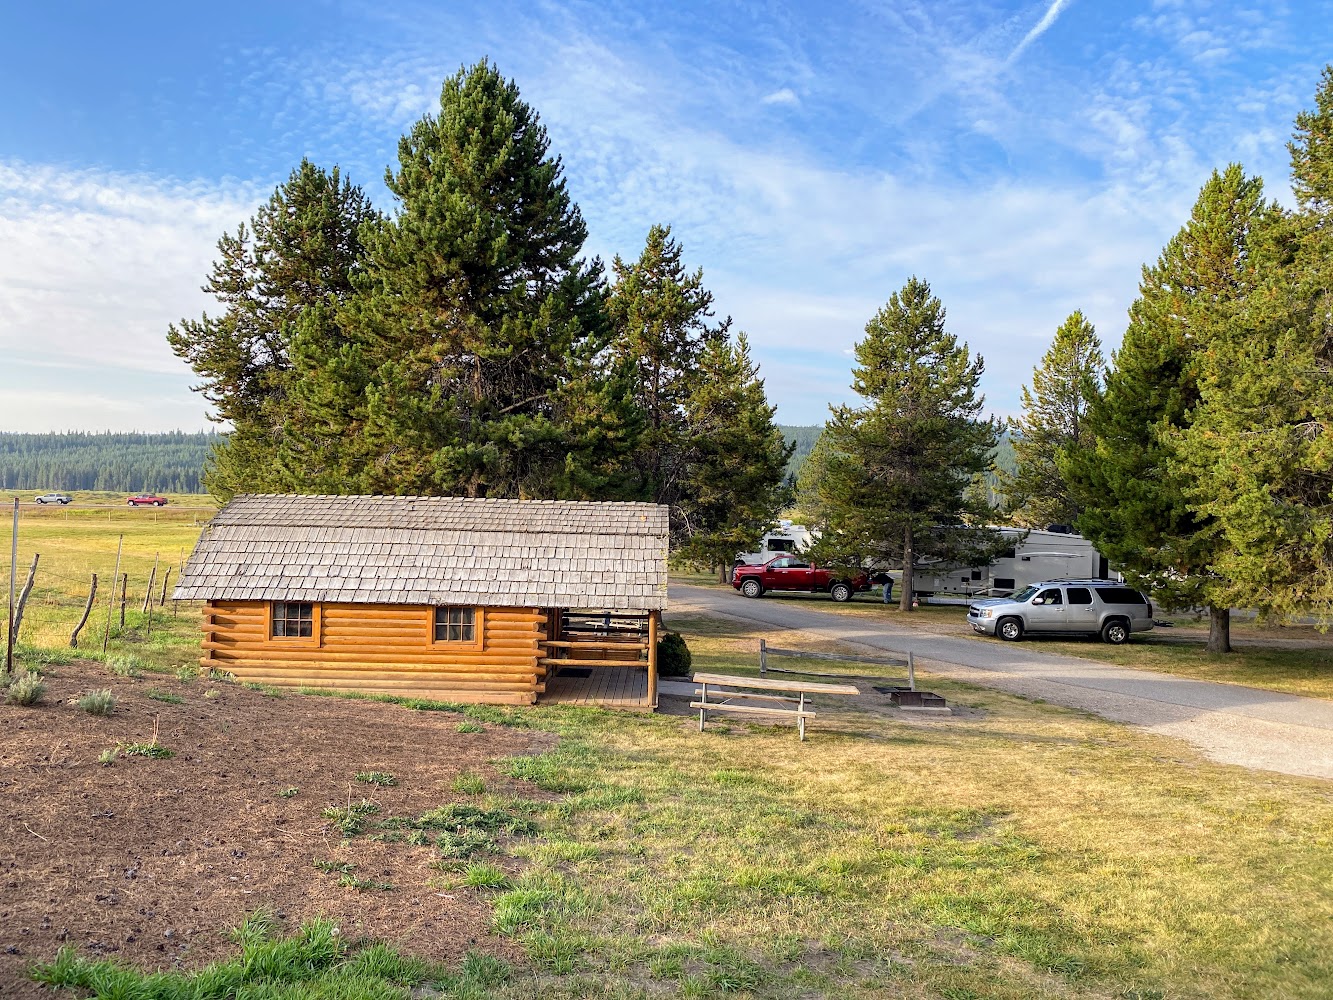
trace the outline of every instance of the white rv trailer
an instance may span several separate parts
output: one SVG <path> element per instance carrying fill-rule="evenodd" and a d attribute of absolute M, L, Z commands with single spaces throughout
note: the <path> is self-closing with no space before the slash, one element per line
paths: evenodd
<path fill-rule="evenodd" d="M 1006 596 L 1032 583 L 1057 579 L 1120 579 L 1119 574 L 1110 572 L 1106 560 L 1087 539 L 1069 530 L 1031 530 L 1024 533 L 1023 529 L 1000 528 L 1001 534 L 1014 539 L 1014 546 L 1004 552 L 988 567 L 948 567 L 941 564 L 917 566 L 913 575 L 913 589 L 916 596 L 946 601 L 951 598 L 968 599 L 979 596 Z"/>
<path fill-rule="evenodd" d="M 759 549 L 754 552 L 740 553 L 736 556 L 735 563 L 740 564 L 755 565 L 763 563 L 777 553 L 796 553 L 805 551 L 813 542 L 813 534 L 806 527 L 796 524 L 789 520 L 782 520 L 776 528 L 763 536 Z"/>

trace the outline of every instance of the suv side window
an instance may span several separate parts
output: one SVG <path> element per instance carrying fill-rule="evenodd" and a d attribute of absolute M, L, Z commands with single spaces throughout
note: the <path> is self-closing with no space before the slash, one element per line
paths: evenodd
<path fill-rule="evenodd" d="M 1044 605 L 1062 605 L 1062 600 L 1061 591 L 1057 588 L 1050 588 L 1041 592 L 1038 596 L 1042 600 Z"/>
<path fill-rule="evenodd" d="M 1081 587 L 1071 587 L 1066 590 L 1069 605 L 1092 605 L 1092 597 L 1090 589 Z"/>
<path fill-rule="evenodd" d="M 1139 592 L 1127 587 L 1105 587 L 1097 589 L 1098 598 L 1105 604 L 1119 604 L 1142 605 L 1146 603 L 1145 599 Z"/>

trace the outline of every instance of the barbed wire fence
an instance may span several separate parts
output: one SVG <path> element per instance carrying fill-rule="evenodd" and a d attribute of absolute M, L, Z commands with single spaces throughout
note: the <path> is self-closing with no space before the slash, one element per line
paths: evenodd
<path fill-rule="evenodd" d="M 2 586 L 8 589 L 12 563 L 15 582 L 13 639 L 17 660 L 41 660 L 56 652 L 92 659 L 138 658 L 154 666 L 188 665 L 198 659 L 200 602 L 173 601 L 172 592 L 200 530 L 212 509 L 126 510 L 77 509 L 58 511 L 19 509 L 16 558 L 12 558 L 14 531 L 13 510 L 4 511 L 0 528 L 0 558 L 3 562 Z"/>

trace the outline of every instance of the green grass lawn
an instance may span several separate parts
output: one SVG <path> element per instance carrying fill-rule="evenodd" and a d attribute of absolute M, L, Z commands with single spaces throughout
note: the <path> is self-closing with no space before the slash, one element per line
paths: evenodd
<path fill-rule="evenodd" d="M 495 929 L 520 948 L 521 960 L 507 964 L 478 954 L 456 969 L 433 969 L 386 948 L 331 939 L 318 924 L 289 942 L 273 942 L 259 923 L 240 936 L 248 958 L 197 976 L 171 973 L 149 980 L 67 957 L 46 978 L 123 997 L 208 997 L 207 981 L 277 1000 L 318 997 L 382 1000 L 439 995 L 467 1000 L 832 997 L 1027 1000 L 1049 998 L 1294 998 L 1333 997 L 1333 784 L 1214 764 L 1182 743 L 1068 710 L 922 675 L 959 710 L 952 718 L 898 718 L 872 702 L 824 704 L 804 744 L 789 725 L 768 727 L 716 718 L 702 734 L 682 701 L 650 716 L 554 706 L 525 709 L 468 708 L 473 718 L 547 730 L 560 736 L 551 752 L 501 763 L 527 791 L 502 795 L 472 790 L 478 806 L 530 818 L 537 832 L 506 841 L 502 856 L 463 866 L 437 883 L 395 890 L 468 892 L 487 900 Z M 855 648 L 700 616 L 669 615 L 667 624 L 687 637 L 698 668 L 754 673 L 756 640 L 848 653 Z M 56 532 L 33 540 L 73 574 L 106 561 L 106 537 Z M 179 626 L 158 654 L 138 632 L 121 636 L 127 650 L 167 669 L 198 638 L 192 627 Z M 184 543 L 185 525 L 133 538 L 134 572 L 145 576 L 154 554 Z M 819 663 L 818 670 L 859 674 L 884 671 L 867 665 Z M 885 613 L 856 602 L 848 614 Z M 287 704 L 298 714 L 303 695 L 289 694 Z"/>

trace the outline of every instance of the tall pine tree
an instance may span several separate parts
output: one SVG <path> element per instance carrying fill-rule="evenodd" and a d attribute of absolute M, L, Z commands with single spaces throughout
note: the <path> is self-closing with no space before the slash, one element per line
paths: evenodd
<path fill-rule="evenodd" d="M 664 504 L 678 504 L 687 487 L 693 429 L 686 408 L 701 378 L 701 362 L 712 344 L 726 343 L 730 319 L 713 324 L 712 295 L 703 285 L 702 268 L 689 273 L 684 266 L 682 249 L 667 226 L 653 225 L 638 260 L 628 263 L 617 256 L 613 263 L 613 286 L 606 305 L 615 332 L 611 350 L 618 361 L 634 374 L 633 399 L 645 425 L 635 450 L 633 469 L 641 498 Z"/>
<path fill-rule="evenodd" d="M 462 70 L 444 83 L 438 115 L 426 115 L 399 143 L 399 169 L 388 172 L 385 182 L 399 204 L 391 219 L 367 236 L 367 264 L 349 322 L 364 347 L 360 361 L 369 371 L 363 432 L 372 456 L 364 486 L 388 492 L 504 496 L 556 496 L 576 482 L 581 493 L 595 492 L 607 437 L 621 433 L 623 412 L 599 413 L 602 403 L 616 403 L 600 391 L 598 372 L 606 346 L 600 262 L 581 259 L 587 229 L 565 186 L 560 159 L 550 155 L 548 137 L 535 112 L 494 66 L 484 62 Z"/>
<path fill-rule="evenodd" d="M 1221 173 L 1214 172 L 1201 191 L 1189 221 L 1167 245 L 1154 266 L 1144 268 L 1139 297 L 1130 308 L 1130 322 L 1101 396 L 1087 414 L 1094 446 L 1067 453 L 1060 466 L 1083 509 L 1076 525 L 1127 577 L 1169 607 L 1208 607 L 1210 619 L 1209 652 L 1230 651 L 1228 582 L 1215 568 L 1227 544 L 1216 519 L 1195 510 L 1190 501 L 1197 480 L 1178 454 L 1178 436 L 1189 428 L 1200 400 L 1199 377 L 1207 355 L 1225 340 L 1263 276 L 1265 235 L 1276 211 L 1263 198 L 1262 182 L 1234 164 Z"/>
<path fill-rule="evenodd" d="M 1299 115 L 1290 149 L 1297 211 L 1269 230 L 1274 239 L 1262 248 L 1263 273 L 1234 322 L 1205 357 L 1200 374 L 1201 405 L 1179 443 L 1182 461 L 1198 480 L 1190 495 L 1200 515 L 1216 520 L 1228 544 L 1216 554 L 1216 569 L 1230 581 L 1232 600 L 1282 618 L 1314 612 L 1333 621 L 1333 67 L 1325 67 L 1313 110 Z"/>
<path fill-rule="evenodd" d="M 329 173 L 304 159 L 248 224 L 218 241 L 219 256 L 203 289 L 222 303 L 223 313 L 170 326 L 167 337 L 172 349 L 201 377 L 199 388 L 214 408 L 217 421 L 230 423 L 232 431 L 217 443 L 206 474 L 207 487 L 222 500 L 236 492 L 297 488 L 274 462 L 287 422 L 293 418 L 293 343 L 309 312 L 336 313 L 353 294 L 352 279 L 361 265 L 361 228 L 378 218 L 365 195 L 335 168 Z"/>
<path fill-rule="evenodd" d="M 691 434 L 682 494 L 677 505 L 685 536 L 681 551 L 685 558 L 699 565 L 717 567 L 722 583 L 737 553 L 750 548 L 776 520 L 782 498 L 786 462 L 792 450 L 773 420 L 775 408 L 768 403 L 758 367 L 750 357 L 748 340 L 742 332 L 733 344 L 726 336 L 708 338 L 699 361 L 698 374 L 684 408 Z"/>
<path fill-rule="evenodd" d="M 1023 415 L 1011 423 L 1016 465 L 1014 474 L 1000 476 L 999 489 L 1018 523 L 1027 527 L 1043 527 L 1050 524 L 1074 524 L 1081 511 L 1056 463 L 1062 452 L 1084 448 L 1091 443 L 1085 416 L 1091 403 L 1099 394 L 1105 364 L 1094 326 L 1077 310 L 1058 328 L 1053 342 L 1033 374 L 1031 387 L 1022 387 Z"/>
<path fill-rule="evenodd" d="M 912 571 L 919 560 L 929 555 L 970 566 L 986 562 L 997 541 L 984 527 L 990 513 L 974 486 L 990 465 L 999 430 L 993 422 L 979 418 L 985 400 L 977 391 L 985 363 L 945 329 L 945 310 L 926 282 L 913 276 L 866 325 L 865 338 L 856 345 L 853 390 L 866 401 L 861 407 L 837 406 L 799 480 L 799 504 L 822 531 L 816 554 L 831 562 L 902 567 L 901 610 L 912 610 Z"/>

